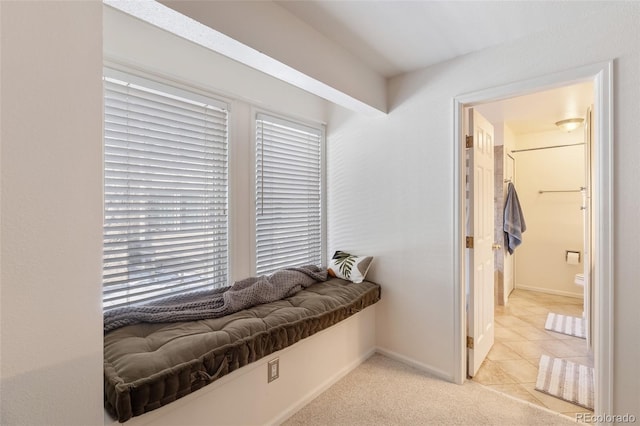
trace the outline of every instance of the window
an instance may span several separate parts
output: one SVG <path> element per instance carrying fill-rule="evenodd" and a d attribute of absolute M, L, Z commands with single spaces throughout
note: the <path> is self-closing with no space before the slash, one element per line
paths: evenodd
<path fill-rule="evenodd" d="M 323 130 L 280 119 L 259 113 L 256 121 L 256 274 L 267 274 L 284 267 L 312 264 L 321 265 L 323 261 L 323 170 L 322 162 L 323 140 Z"/>
<path fill-rule="evenodd" d="M 104 208 L 103 307 L 108 309 L 160 298 L 181 292 L 227 285 L 227 222 L 227 153 L 228 113 L 226 104 L 200 95 L 110 70 L 105 70 L 104 87 Z"/>

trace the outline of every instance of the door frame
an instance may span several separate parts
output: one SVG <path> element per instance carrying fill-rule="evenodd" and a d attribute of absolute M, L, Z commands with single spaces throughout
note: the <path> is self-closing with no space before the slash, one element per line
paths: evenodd
<path fill-rule="evenodd" d="M 593 241 L 595 264 L 591 283 L 594 294 L 593 323 L 594 362 L 596 383 L 594 415 L 613 412 L 613 293 L 614 276 L 613 265 L 613 128 L 613 61 L 607 61 L 461 95 L 453 98 L 453 171 L 454 215 L 456 222 L 453 235 L 454 329 L 454 357 L 459 361 L 454 373 L 454 382 L 461 384 L 466 380 L 466 292 L 465 247 L 463 243 L 465 235 L 465 188 L 464 109 L 476 105 L 505 99 L 586 81 L 594 81 L 594 129 L 595 141 L 593 164 L 592 211 L 594 227 Z"/>

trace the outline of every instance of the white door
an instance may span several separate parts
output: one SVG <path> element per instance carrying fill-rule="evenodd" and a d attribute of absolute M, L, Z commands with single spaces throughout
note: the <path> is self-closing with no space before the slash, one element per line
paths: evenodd
<path fill-rule="evenodd" d="M 494 342 L 494 258 L 493 254 L 494 222 L 494 163 L 493 156 L 494 150 L 493 127 L 483 116 L 469 108 L 468 135 L 473 135 L 473 147 L 468 149 L 469 167 L 467 175 L 469 195 L 468 199 L 467 236 L 474 239 L 466 244 L 473 247 L 466 249 L 467 254 L 469 300 L 468 305 L 468 376 L 473 377 L 486 357 Z"/>

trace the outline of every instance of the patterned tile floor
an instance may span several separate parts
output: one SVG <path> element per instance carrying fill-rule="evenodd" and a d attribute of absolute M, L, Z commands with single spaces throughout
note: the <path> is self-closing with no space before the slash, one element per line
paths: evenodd
<path fill-rule="evenodd" d="M 473 380 L 499 391 L 576 419 L 576 413 L 592 413 L 589 410 L 535 390 L 539 359 L 542 354 L 564 359 L 593 367 L 593 358 L 587 347 L 586 340 L 579 338 L 545 330 L 544 325 L 549 312 L 581 317 L 583 308 L 581 299 L 522 290 L 514 290 L 509 297 L 508 306 L 497 306 L 495 312 L 495 343 Z"/>

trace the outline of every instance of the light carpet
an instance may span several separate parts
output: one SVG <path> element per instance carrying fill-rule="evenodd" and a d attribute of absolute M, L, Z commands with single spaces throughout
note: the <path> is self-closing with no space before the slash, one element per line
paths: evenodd
<path fill-rule="evenodd" d="M 451 383 L 412 367 L 379 354 L 375 354 L 287 420 L 283 425 L 502 425 L 567 425 L 576 424 L 573 419 L 520 400 L 505 395 L 472 381 L 467 381 L 462 385 Z"/>
<path fill-rule="evenodd" d="M 565 360 L 542 355 L 540 359 L 539 368 L 535 389 L 548 394 L 581 406 L 593 410 L 594 406 L 594 390 L 595 386 L 594 377 L 594 369 L 590 367 Z"/>
<path fill-rule="evenodd" d="M 565 334 L 582 338 L 586 338 L 585 325 L 585 320 L 581 318 L 569 316 L 553 313 L 549 313 L 545 325 L 545 329 L 548 330 Z"/>

